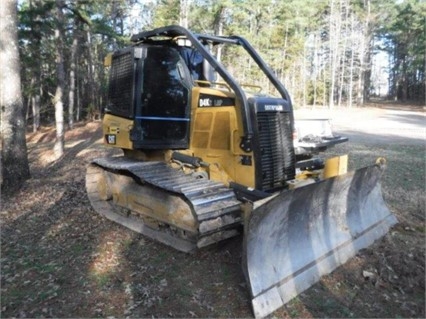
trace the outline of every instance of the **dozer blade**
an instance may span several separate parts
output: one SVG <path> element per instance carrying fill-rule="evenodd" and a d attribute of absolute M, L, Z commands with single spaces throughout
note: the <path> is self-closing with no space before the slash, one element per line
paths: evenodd
<path fill-rule="evenodd" d="M 281 193 L 252 212 L 246 226 L 244 247 L 245 251 L 245 273 L 251 290 L 253 311 L 256 317 L 264 317 L 273 312 L 319 280 L 321 276 L 329 273 L 355 255 L 357 251 L 368 246 L 388 232 L 389 228 L 398 221 L 387 208 L 382 197 L 380 179 L 385 166 L 377 164 L 343 175 L 327 179 L 317 183 Z"/>

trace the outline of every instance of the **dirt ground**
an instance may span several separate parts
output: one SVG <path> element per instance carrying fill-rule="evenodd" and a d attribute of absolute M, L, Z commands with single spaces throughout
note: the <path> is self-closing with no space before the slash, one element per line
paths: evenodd
<path fill-rule="evenodd" d="M 184 254 L 155 242 L 102 218 L 91 209 L 84 187 L 85 166 L 93 158 L 113 153 L 101 145 L 100 122 L 80 123 L 66 134 L 66 154 L 61 160 L 55 160 L 52 153 L 54 134 L 53 128 L 43 128 L 40 132 L 27 134 L 32 178 L 15 194 L 8 196 L 1 194 L 1 317 L 107 317 L 112 318 L 163 317 L 252 317 L 249 294 L 242 271 L 242 237 L 237 237 L 191 254 Z M 336 133 L 349 136 L 350 141 L 329 150 L 326 155 L 350 153 L 350 170 L 370 164 L 379 156 L 386 156 L 388 167 L 382 182 L 384 199 L 399 221 L 386 236 L 367 249 L 363 250 L 345 264 L 301 294 L 271 316 L 279 318 L 300 317 L 394 317 L 425 318 L 425 116 L 424 109 L 420 108 L 387 104 L 360 109 L 314 110 L 299 110 L 295 116 L 330 117 Z"/>

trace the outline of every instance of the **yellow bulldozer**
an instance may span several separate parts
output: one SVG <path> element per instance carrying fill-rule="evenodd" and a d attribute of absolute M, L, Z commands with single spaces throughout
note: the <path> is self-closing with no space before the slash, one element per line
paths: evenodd
<path fill-rule="evenodd" d="M 104 144 L 123 150 L 123 155 L 94 159 L 87 168 L 86 187 L 93 208 L 107 218 L 146 236 L 184 252 L 189 252 L 244 233 L 243 268 L 251 295 L 253 312 L 256 317 L 265 317 L 314 283 L 386 233 L 397 220 L 386 207 L 381 192 L 380 179 L 385 167 L 384 160 L 347 174 L 345 156 L 324 160 L 314 156 L 317 152 L 348 139 L 338 136 L 325 136 L 303 143 L 295 137 L 296 130 L 291 98 L 284 86 L 251 45 L 243 37 L 196 34 L 180 26 L 167 26 L 131 36 L 132 45 L 108 55 L 104 63 L 110 68 L 108 100 L 102 112 Z M 215 46 L 236 46 L 244 51 L 277 92 L 276 96 L 263 92 L 261 87 L 239 83 L 213 54 Z"/>

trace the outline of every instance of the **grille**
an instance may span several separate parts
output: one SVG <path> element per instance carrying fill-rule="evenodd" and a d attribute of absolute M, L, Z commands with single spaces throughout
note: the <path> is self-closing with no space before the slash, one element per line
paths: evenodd
<path fill-rule="evenodd" d="M 258 133 L 260 156 L 260 162 L 256 168 L 262 172 L 257 175 L 259 180 L 257 182 L 258 187 L 260 186 L 263 191 L 273 190 L 285 186 L 285 181 L 295 178 L 295 161 L 290 114 L 282 112 L 257 112 Z"/>
<path fill-rule="evenodd" d="M 114 57 L 110 73 L 110 80 L 108 98 L 108 108 L 113 113 L 124 116 L 131 117 L 133 109 L 133 99 L 134 77 L 134 66 L 133 51 L 130 50 L 122 54 Z"/>

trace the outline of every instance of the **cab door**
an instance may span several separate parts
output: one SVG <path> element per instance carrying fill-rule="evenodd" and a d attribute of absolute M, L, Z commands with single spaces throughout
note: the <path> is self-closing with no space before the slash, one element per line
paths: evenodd
<path fill-rule="evenodd" d="M 190 107 L 191 96 L 190 95 L 192 84 L 188 69 L 185 64 L 178 51 L 174 47 L 148 45 L 144 47 L 144 53 L 140 63 L 138 78 L 140 93 L 136 108 L 135 125 L 137 133 L 134 140 L 134 148 L 145 149 L 186 149 L 189 145 Z"/>

